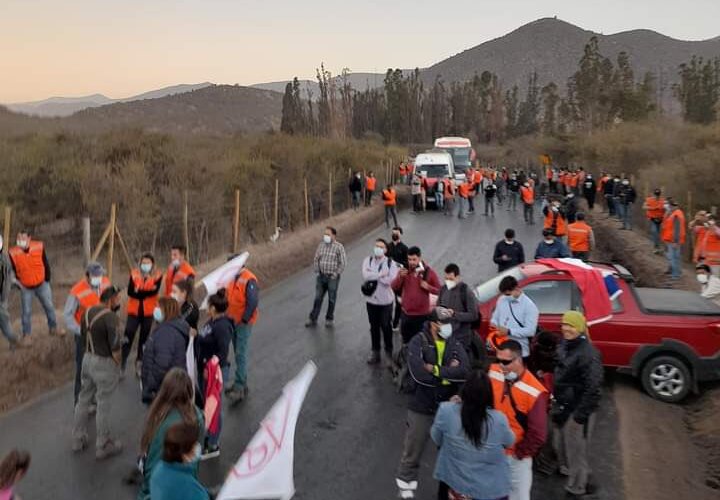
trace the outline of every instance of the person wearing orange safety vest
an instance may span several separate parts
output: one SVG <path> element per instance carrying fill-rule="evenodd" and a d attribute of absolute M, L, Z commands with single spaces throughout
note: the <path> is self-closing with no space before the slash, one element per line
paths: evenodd
<path fill-rule="evenodd" d="M 466 218 L 466 212 L 468 204 L 471 199 L 472 193 L 472 189 L 471 182 L 466 178 L 464 182 L 460 183 L 457 188 L 458 196 L 458 218 L 462 219 Z"/>
<path fill-rule="evenodd" d="M 660 232 L 666 209 L 665 206 L 665 200 L 660 189 L 655 189 L 653 195 L 647 197 L 643 205 L 643 208 L 646 212 L 646 217 L 650 223 L 650 230 L 655 250 L 654 253 L 662 253 L 660 237 Z"/>
<path fill-rule="evenodd" d="M 718 276 L 720 269 L 720 229 L 717 225 L 715 216 L 708 213 L 703 239 L 698 242 L 698 246 L 696 250 L 697 257 L 697 261 L 710 267 L 714 276 Z"/>
<path fill-rule="evenodd" d="M 456 188 L 455 180 L 450 176 L 446 176 L 444 180 L 444 215 L 451 215 L 454 213 Z"/>
<path fill-rule="evenodd" d="M 137 330 L 140 329 L 136 358 L 136 374 L 139 379 L 141 372 L 140 365 L 142 361 L 144 345 L 149 335 L 153 322 L 153 312 L 157 304 L 163 277 L 162 272 L 155 268 L 155 259 L 151 253 L 144 253 L 141 258 L 138 267 L 131 270 L 128 284 L 127 317 L 122 348 L 121 371 L 124 373 Z"/>
<path fill-rule="evenodd" d="M 103 267 L 98 262 L 92 262 L 87 265 L 85 277 L 77 282 L 71 289 L 65 303 L 63 315 L 67 330 L 74 334 L 75 342 L 75 358 L 76 366 L 74 396 L 76 404 L 81 386 L 81 379 L 82 361 L 85 351 L 86 339 L 81 336 L 81 324 L 82 317 L 86 310 L 100 303 L 100 297 L 103 291 L 111 285 Z"/>
<path fill-rule="evenodd" d="M 681 263 L 680 263 L 682 247 L 686 240 L 686 225 L 685 216 L 683 212 L 676 201 L 668 199 L 669 208 L 662 224 L 661 231 L 661 239 L 666 244 L 667 250 L 667 256 L 669 263 L 669 270 L 664 274 L 670 274 L 672 278 L 676 280 L 680 278 L 681 274 Z"/>
<path fill-rule="evenodd" d="M 185 260 L 186 248 L 180 245 L 176 245 L 171 248 L 170 258 L 171 262 L 167 269 L 164 287 L 164 296 L 171 296 L 173 284 L 185 280 L 193 284 L 196 275 L 195 271 L 189 263 Z"/>
<path fill-rule="evenodd" d="M 50 283 L 51 275 L 50 267 L 47 258 L 44 245 L 41 241 L 32 239 L 28 231 L 20 231 L 17 236 L 16 246 L 10 248 L 9 255 L 16 278 L 16 283 L 21 291 L 21 318 L 23 341 L 29 344 L 32 322 L 32 302 L 33 296 L 37 297 L 43 307 L 46 317 L 50 335 L 64 335 L 64 332 L 58 329 L 57 320 L 52 297 L 52 291 Z"/>
<path fill-rule="evenodd" d="M 700 262 L 700 256 L 699 252 L 701 244 L 704 240 L 707 233 L 707 227 L 708 213 L 704 210 L 700 210 L 695 215 L 694 219 L 688 224 L 688 228 L 692 236 L 693 250 L 693 262 L 697 264 Z"/>
<path fill-rule="evenodd" d="M 572 223 L 568 225 L 568 244 L 573 257 L 587 262 L 590 253 L 595 245 L 594 233 L 591 226 L 585 222 L 585 213 L 579 212 L 576 216 L 576 222 Z"/>
<path fill-rule="evenodd" d="M 481 169 L 474 170 L 471 166 L 465 172 L 466 177 L 465 181 L 468 185 L 469 189 L 467 197 L 465 197 L 467 205 L 467 213 L 474 213 L 474 197 L 479 193 L 480 187 L 484 174 Z M 475 183 L 479 178 L 480 183 Z"/>
<path fill-rule="evenodd" d="M 394 227 L 398 225 L 397 218 L 397 192 L 391 183 L 388 183 L 385 189 L 382 190 L 382 197 L 385 209 L 385 217 L 386 227 L 390 229 L 390 224 L 389 222 L 391 216 L 394 222 Z"/>
<path fill-rule="evenodd" d="M 236 368 L 234 376 L 234 382 L 228 382 L 225 390 L 231 403 L 236 404 L 244 400 L 248 393 L 247 378 L 247 368 L 248 344 L 252 329 L 258 318 L 259 292 L 258 281 L 256 277 L 247 267 L 243 266 L 232 282 L 226 287 L 229 306 L 227 312 L 228 317 L 232 320 L 235 326 L 232 339 Z"/>
<path fill-rule="evenodd" d="M 521 200 L 523 204 L 523 212 L 525 223 L 532 225 L 534 224 L 534 210 L 535 198 L 534 189 L 527 180 L 520 189 L 520 194 Z"/>
<path fill-rule="evenodd" d="M 365 189 L 365 206 L 371 206 L 372 197 L 375 191 L 376 187 L 377 179 L 376 179 L 373 171 L 369 171 L 367 178 L 366 176 Z"/>
<path fill-rule="evenodd" d="M 559 238 L 564 239 L 567 234 L 567 222 L 564 214 L 562 211 L 561 202 L 558 200 L 553 200 L 550 204 L 543 209 L 543 213 L 545 216 L 544 225 L 544 229 L 552 230 L 554 235 Z"/>
<path fill-rule="evenodd" d="M 500 344 L 496 353 L 497 363 L 491 365 L 488 372 L 493 390 L 494 409 L 504 414 L 515 437 L 515 444 L 506 450 L 510 466 L 511 490 L 509 497 L 514 500 L 530 500 L 533 472 L 533 458 L 540 452 L 547 438 L 548 391 L 526 367 L 523 359 L 521 346 L 516 340 L 506 340 Z"/>

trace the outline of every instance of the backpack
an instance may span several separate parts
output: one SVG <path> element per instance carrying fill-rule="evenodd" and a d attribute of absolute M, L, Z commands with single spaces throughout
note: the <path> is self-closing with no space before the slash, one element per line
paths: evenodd
<path fill-rule="evenodd" d="M 460 287 L 463 287 L 461 291 L 461 298 L 463 306 L 466 312 L 468 307 L 467 300 L 468 285 L 463 281 L 460 285 Z M 478 318 L 474 321 L 470 323 L 471 330 L 477 330 L 481 325 L 481 320 L 479 312 L 478 314 Z"/>

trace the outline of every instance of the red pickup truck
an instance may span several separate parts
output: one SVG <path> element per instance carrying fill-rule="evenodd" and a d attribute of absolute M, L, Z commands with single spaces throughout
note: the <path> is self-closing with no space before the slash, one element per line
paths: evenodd
<path fill-rule="evenodd" d="M 632 276 L 622 265 L 591 263 L 593 267 L 610 271 L 616 276 L 623 293 L 612 301 L 613 318 L 590 327 L 591 340 L 601 353 L 604 365 L 640 378 L 644 388 L 651 396 L 666 402 L 680 402 L 692 390 L 698 392 L 698 382 L 720 379 L 720 306 L 701 297 L 696 293 L 676 290 L 635 287 Z M 514 276 L 523 290 L 540 310 L 540 330 L 559 332 L 562 313 L 570 309 L 582 310 L 581 292 L 569 274 L 532 261 L 510 269 L 475 288 L 482 320 L 478 333 L 485 340 L 489 330 L 489 321 L 499 295 L 498 286 L 504 276 Z"/>

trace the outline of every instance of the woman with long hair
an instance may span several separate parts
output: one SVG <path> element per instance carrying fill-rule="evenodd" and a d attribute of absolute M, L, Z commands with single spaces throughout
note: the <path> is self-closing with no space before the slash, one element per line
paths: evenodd
<path fill-rule="evenodd" d="M 510 471 L 505 449 L 512 446 L 515 438 L 504 415 L 500 412 L 493 409 L 493 394 L 489 376 L 483 371 L 475 371 L 468 378 L 461 392 L 461 402 L 447 402 L 440 405 L 431 430 L 431 437 L 439 447 L 439 451 L 434 476 L 440 483 L 438 498 L 442 500 L 498 500 L 507 499 L 510 492 Z"/>
<path fill-rule="evenodd" d="M 197 443 L 204 443 L 204 421 L 202 413 L 194 404 L 193 385 L 189 376 L 184 370 L 177 368 L 172 368 L 166 375 L 150 408 L 141 440 L 141 452 L 144 458 L 142 467 L 143 481 L 141 489 L 138 495 L 138 500 L 148 500 L 150 496 L 150 482 L 153 471 L 162 458 L 166 432 L 173 425 L 180 422 L 197 426 L 199 430 Z M 193 472 L 197 477 L 197 467 Z"/>
<path fill-rule="evenodd" d="M 142 401 L 149 404 L 153 400 L 161 385 L 166 374 L 174 367 L 185 369 L 186 365 L 186 352 L 189 340 L 189 326 L 180 316 L 180 306 L 175 299 L 168 297 L 159 298 L 158 305 L 152 313 L 157 326 L 150 336 L 146 343 L 143 356 L 142 373 Z"/>
<path fill-rule="evenodd" d="M 172 284 L 172 290 L 171 297 L 177 301 L 180 307 L 180 317 L 185 320 L 191 328 L 197 331 L 199 318 L 199 307 L 193 299 L 193 284 L 187 280 L 182 280 Z"/>
<path fill-rule="evenodd" d="M 18 496 L 14 494 L 14 487 L 25 475 L 29 468 L 31 459 L 29 453 L 23 450 L 13 449 L 6 455 L 0 463 L 0 500 L 19 500 Z"/>

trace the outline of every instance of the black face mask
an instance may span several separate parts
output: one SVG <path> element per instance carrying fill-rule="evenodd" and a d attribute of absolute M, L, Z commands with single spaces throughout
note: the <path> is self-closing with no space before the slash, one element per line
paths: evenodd
<path fill-rule="evenodd" d="M 393 241 L 398 241 L 400 240 L 400 236 L 397 234 L 393 234 L 392 237 L 391 237 Z"/>

